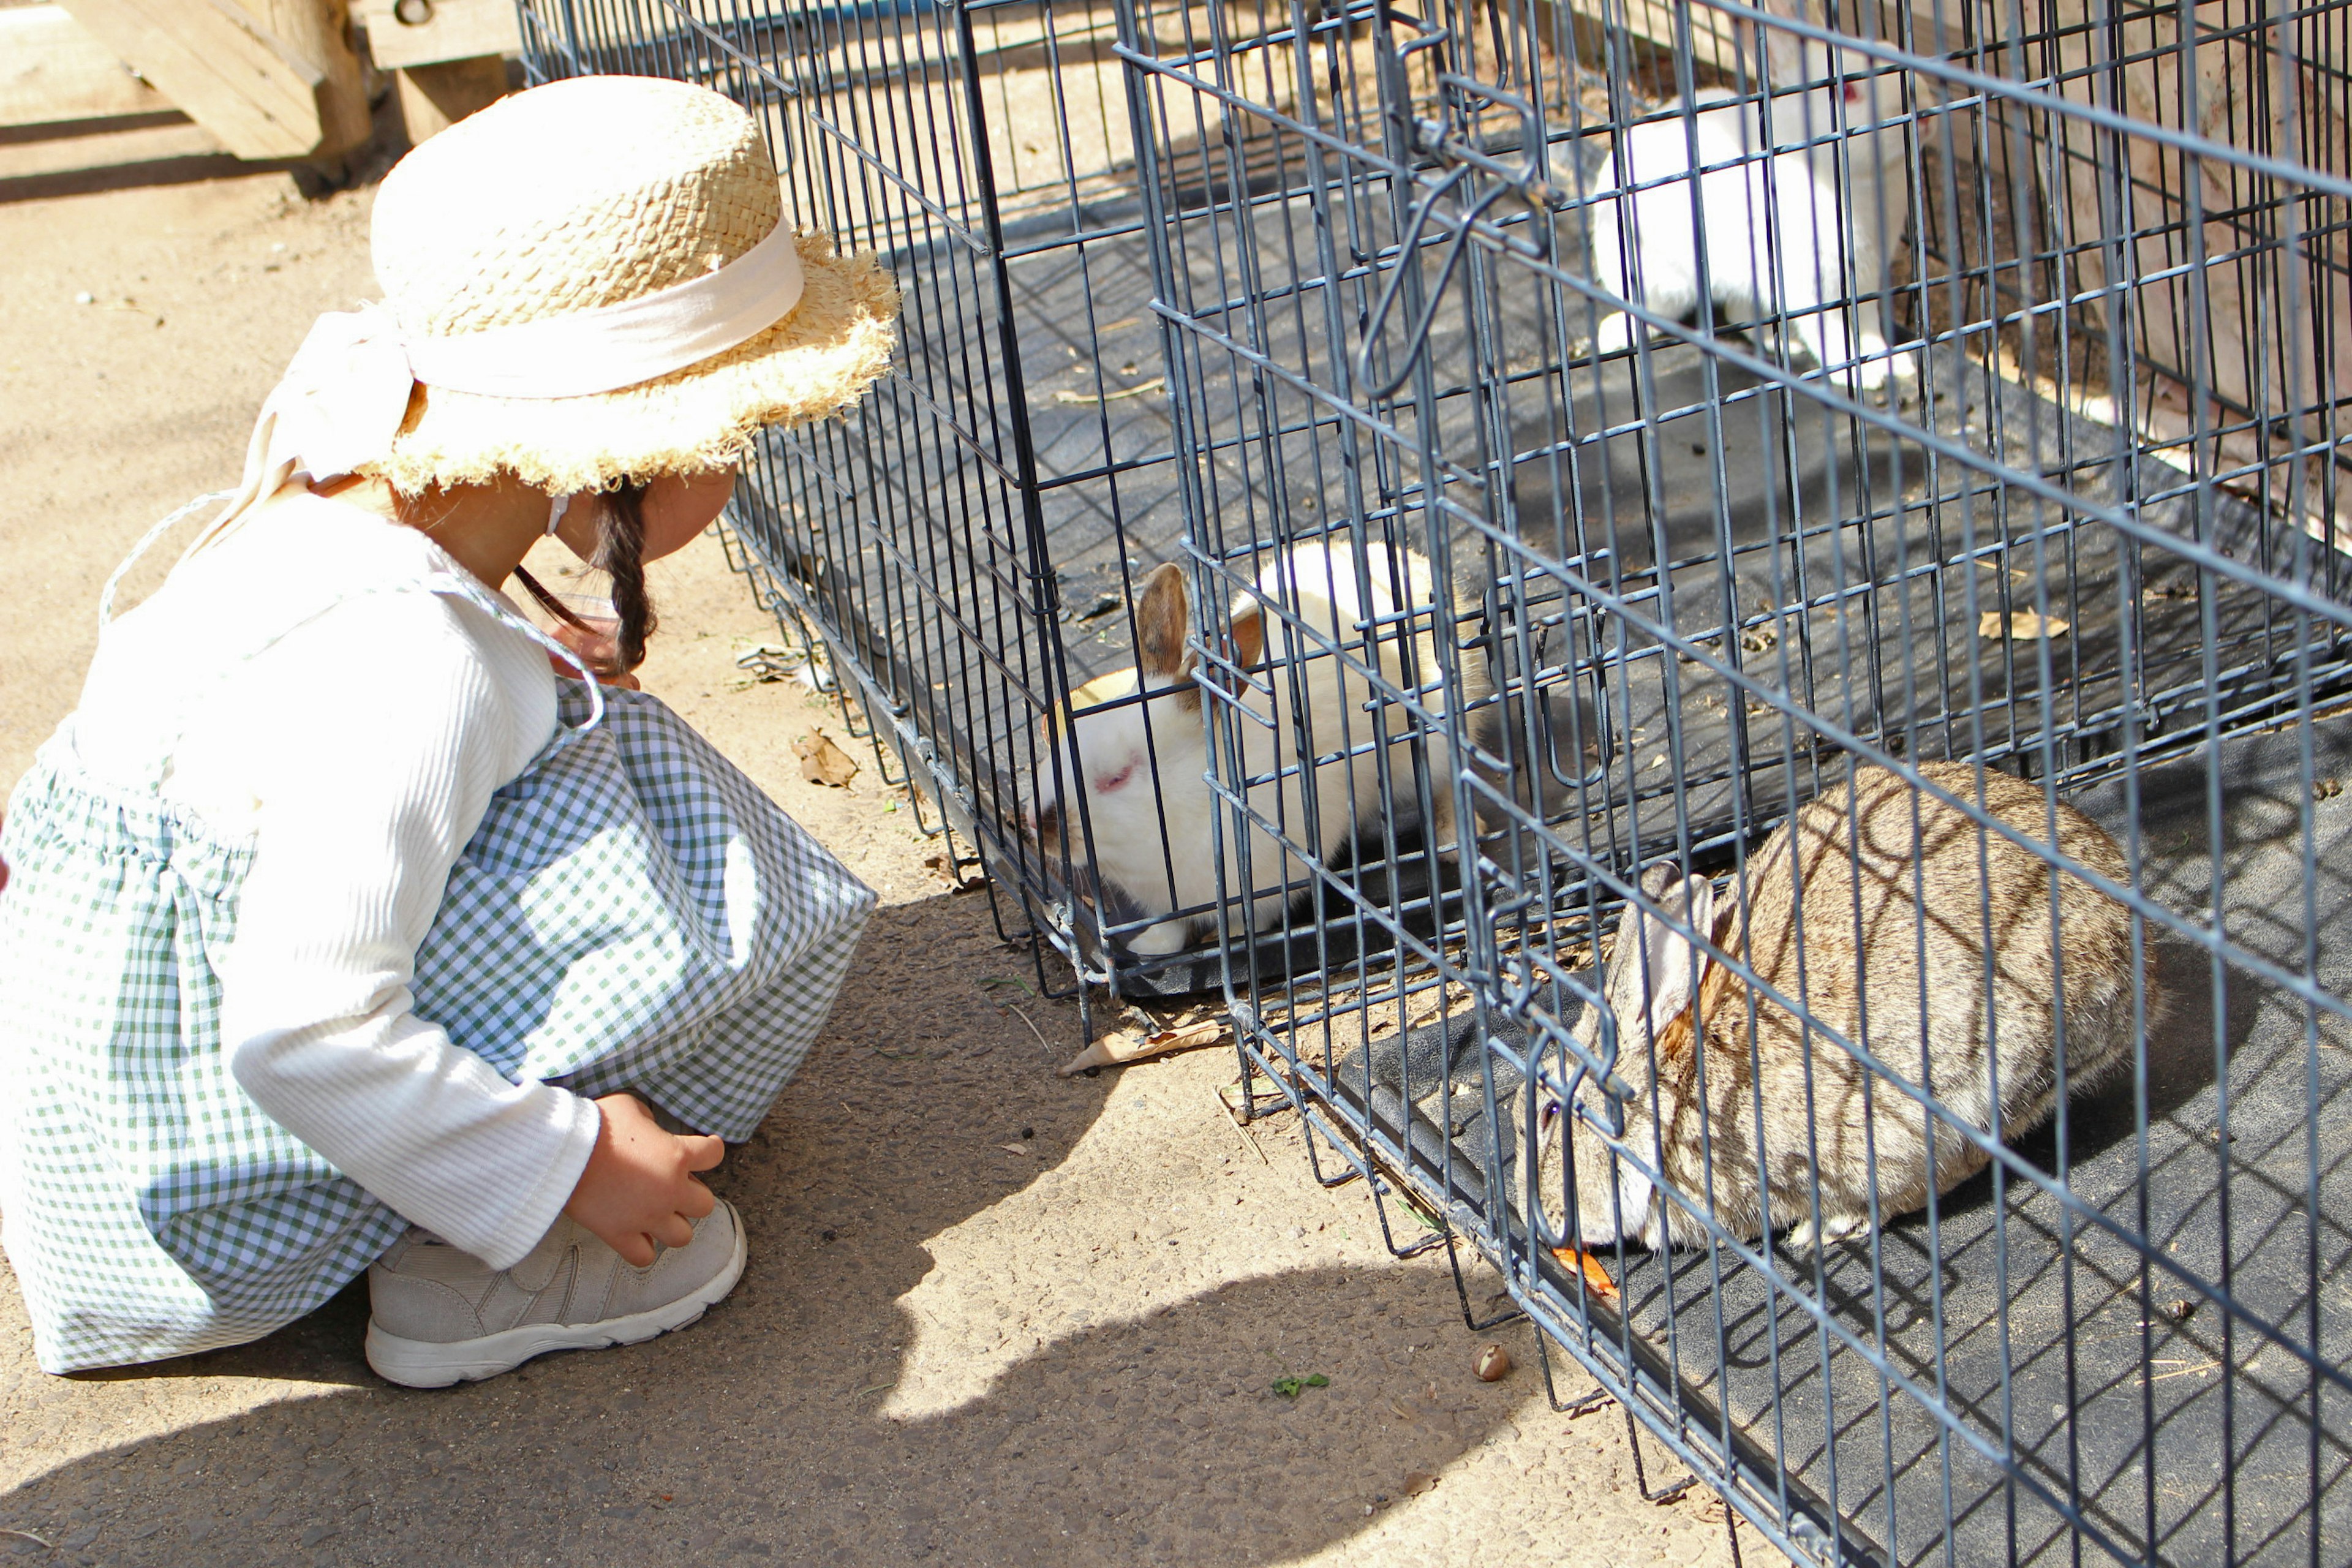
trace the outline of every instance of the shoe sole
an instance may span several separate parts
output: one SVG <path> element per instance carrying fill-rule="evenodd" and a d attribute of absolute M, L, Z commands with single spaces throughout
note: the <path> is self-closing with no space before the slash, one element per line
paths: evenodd
<path fill-rule="evenodd" d="M 414 1341 L 389 1334 L 371 1323 L 365 1341 L 366 1358 L 373 1370 L 390 1382 L 412 1388 L 436 1388 L 493 1377 L 549 1352 L 605 1348 L 637 1343 L 690 1324 L 732 1290 L 747 1261 L 746 1238 L 739 1218 L 731 1258 L 725 1268 L 690 1294 L 646 1312 L 584 1324 L 533 1324 L 471 1340 L 443 1343 Z"/>

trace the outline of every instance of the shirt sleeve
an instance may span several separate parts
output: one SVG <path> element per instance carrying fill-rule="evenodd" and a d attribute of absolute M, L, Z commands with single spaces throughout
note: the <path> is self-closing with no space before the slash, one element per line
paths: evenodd
<path fill-rule="evenodd" d="M 257 848 L 241 896 L 237 931 L 223 966 L 223 1033 L 234 1076 L 268 1114 L 400 1214 L 499 1269 L 519 1262 L 559 1215 L 596 1141 L 601 1118 L 593 1104 L 552 1085 L 513 1083 L 413 1009 L 414 957 L 435 919 L 451 867 L 484 816 L 492 792 L 518 773 L 548 733 L 553 678 L 537 649 L 471 607 L 422 593 L 392 593 L 350 601 L 257 658 L 227 697 L 229 730 L 257 737 L 252 764 Z"/>

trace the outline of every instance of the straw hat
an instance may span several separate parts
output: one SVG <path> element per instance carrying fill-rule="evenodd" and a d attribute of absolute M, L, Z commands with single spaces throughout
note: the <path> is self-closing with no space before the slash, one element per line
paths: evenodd
<path fill-rule="evenodd" d="M 405 416 L 383 457 L 355 465 L 413 494 L 430 485 L 488 481 L 504 470 L 554 494 L 721 467 L 736 459 L 761 426 L 800 424 L 846 409 L 884 370 L 893 347 L 898 288 L 870 256 L 838 257 L 825 235 L 804 230 L 777 240 L 722 281 L 719 271 L 752 253 L 785 222 L 775 173 L 756 121 L 726 97 L 688 84 L 632 77 L 582 77 L 534 89 L 498 102 L 416 147 L 384 178 L 373 214 L 373 266 L 415 365 Z M 549 395 L 549 384 L 515 396 L 437 385 L 425 345 L 529 362 L 536 338 L 507 330 L 540 321 L 581 360 L 578 326 L 691 297 L 760 272 L 772 282 L 779 270 L 799 272 L 799 296 L 780 321 L 752 304 L 751 336 L 664 374 L 580 395 Z M 480 373 L 448 379 L 485 385 Z"/>

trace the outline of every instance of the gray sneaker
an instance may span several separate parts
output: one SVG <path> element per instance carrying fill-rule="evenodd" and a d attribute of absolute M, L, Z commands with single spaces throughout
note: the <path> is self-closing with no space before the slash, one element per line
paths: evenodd
<path fill-rule="evenodd" d="M 737 1211 L 723 1200 L 695 1226 L 695 1238 L 684 1247 L 662 1248 L 650 1267 L 635 1269 L 597 1237 L 563 1215 L 521 1262 L 502 1273 L 424 1230 L 414 1228 L 370 1268 L 372 1319 L 366 1340 L 367 1362 L 384 1379 L 411 1387 L 437 1387 L 494 1376 L 547 1352 L 635 1343 L 692 1322 L 732 1289 L 745 1264 L 745 1238 Z"/>

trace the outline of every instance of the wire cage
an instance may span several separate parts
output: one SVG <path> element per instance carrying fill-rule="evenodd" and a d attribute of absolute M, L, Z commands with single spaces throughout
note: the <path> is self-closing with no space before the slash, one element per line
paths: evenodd
<path fill-rule="evenodd" d="M 721 0 L 530 0 L 521 6 L 527 70 L 535 81 L 602 71 L 656 75 L 713 86 L 760 114 L 795 219 L 879 257 L 902 289 L 901 342 L 893 371 L 847 419 L 765 439 L 745 468 L 729 515 L 729 546 L 788 635 L 773 661 L 845 698 L 856 724 L 869 728 L 894 778 L 913 784 L 927 831 L 943 836 L 959 871 L 982 867 L 1007 935 L 1044 934 L 1039 962 L 1058 947 L 1087 978 L 1135 991 L 1194 991 L 1217 984 L 1215 951 L 1138 956 L 1118 939 L 1150 923 L 1091 877 L 1095 827 L 1080 805 L 1055 832 L 1056 772 L 1076 761 L 1046 740 L 1073 710 L 1121 706 L 1117 672 L 1132 664 L 1129 608 L 1144 572 L 1174 553 L 1183 531 L 1147 232 L 1111 0 L 902 0 L 785 7 Z"/>
<path fill-rule="evenodd" d="M 1308 984 L 1231 943 L 1228 992 L 1247 1060 L 1343 1157 L 1334 1179 L 1381 1173 L 1506 1279 L 1511 1299 L 1780 1548 L 1808 1562 L 2341 1561 L 2352 1525 L 2346 1467 L 2347 986 L 2340 937 L 2352 546 L 2352 241 L 2346 175 L 2352 7 L 1651 4 L 1302 5 L 1169 12 L 1139 0 L 1128 30 L 1165 242 L 1158 276 L 1188 511 L 1199 663 L 1229 876 L 1225 922 L 1363 954 Z"/>
<path fill-rule="evenodd" d="M 1689 1468 L 1782 1550 L 1806 1562 L 2337 1562 L 2352 1528 L 2346 1448 L 2352 902 L 2339 870 L 2352 805 L 2352 7 L 1937 0 L 928 0 L 765 8 L 730 0 L 525 0 L 526 63 L 536 79 L 618 69 L 709 82 L 762 113 L 796 213 L 890 266 L 907 298 L 898 361 L 854 419 L 764 441 L 729 516 L 740 564 L 916 787 L 1004 920 L 1118 992 L 1223 987 L 1255 1100 L 1303 1111 L 1319 1160 L 1411 1204 Z"/>

